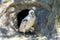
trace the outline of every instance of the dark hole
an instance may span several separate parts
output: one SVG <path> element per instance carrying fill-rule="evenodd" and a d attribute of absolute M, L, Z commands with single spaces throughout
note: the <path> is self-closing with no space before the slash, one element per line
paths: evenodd
<path fill-rule="evenodd" d="M 22 20 L 23 19 L 28 15 L 29 9 L 25 9 L 23 10 L 17 14 L 17 24 L 18 28 L 17 26 L 18 29 L 20 25 Z"/>
<path fill-rule="evenodd" d="M 21 23 L 22 20 L 27 16 L 30 9 L 25 9 L 23 10 L 17 14 L 17 28 L 18 30 Z M 32 32 L 28 31 L 30 32 L 25 32 L 25 34 L 33 34 L 36 32 Z M 17 31 L 20 33 L 24 34 L 23 32 Z"/>

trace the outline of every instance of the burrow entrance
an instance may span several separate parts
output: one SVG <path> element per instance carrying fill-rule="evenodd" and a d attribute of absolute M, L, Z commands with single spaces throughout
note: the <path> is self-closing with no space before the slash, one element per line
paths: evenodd
<path fill-rule="evenodd" d="M 20 25 L 22 20 L 23 19 L 27 16 L 30 9 L 25 9 L 21 11 L 17 14 L 17 23 L 18 29 Z"/>

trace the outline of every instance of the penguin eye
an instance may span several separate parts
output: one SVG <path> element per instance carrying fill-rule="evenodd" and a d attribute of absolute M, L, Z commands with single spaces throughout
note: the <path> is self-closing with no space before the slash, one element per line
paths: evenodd
<path fill-rule="evenodd" d="M 30 13 L 33 14 L 33 12 Z"/>

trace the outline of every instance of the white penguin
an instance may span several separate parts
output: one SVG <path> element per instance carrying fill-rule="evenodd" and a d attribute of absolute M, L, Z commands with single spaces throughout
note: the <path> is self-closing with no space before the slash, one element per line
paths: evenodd
<path fill-rule="evenodd" d="M 19 31 L 24 33 L 29 31 L 33 32 L 34 31 L 34 27 L 31 27 L 34 25 L 36 18 L 34 11 L 35 10 L 31 10 L 27 13 L 29 13 L 22 21 L 20 25 Z"/>

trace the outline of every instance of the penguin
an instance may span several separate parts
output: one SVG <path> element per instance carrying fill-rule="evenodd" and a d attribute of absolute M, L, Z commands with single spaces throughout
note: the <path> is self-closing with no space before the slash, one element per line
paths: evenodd
<path fill-rule="evenodd" d="M 25 16 L 21 21 L 19 27 L 19 31 L 25 33 L 31 31 L 29 32 L 33 32 L 35 30 L 33 26 L 35 22 L 36 18 L 34 10 L 30 9 L 32 10 L 29 10 L 27 14 L 29 14 Z M 22 16 L 23 16 L 23 15 L 22 14 Z"/>

